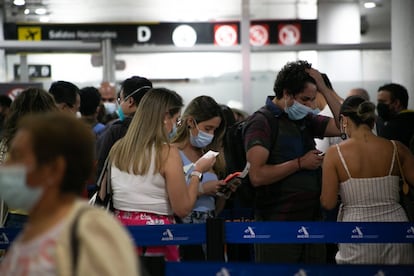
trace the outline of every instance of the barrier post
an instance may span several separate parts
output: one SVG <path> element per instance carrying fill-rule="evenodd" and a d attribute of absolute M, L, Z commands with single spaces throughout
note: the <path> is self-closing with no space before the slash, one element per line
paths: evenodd
<path fill-rule="evenodd" d="M 206 234 L 207 256 L 207 261 L 224 261 L 224 246 L 225 240 L 224 223 L 224 219 L 220 218 L 209 218 L 206 222 Z"/>

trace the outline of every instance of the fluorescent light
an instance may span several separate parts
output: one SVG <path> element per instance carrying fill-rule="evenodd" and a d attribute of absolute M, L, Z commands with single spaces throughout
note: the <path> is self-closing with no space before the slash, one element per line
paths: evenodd
<path fill-rule="evenodd" d="M 13 3 L 13 4 L 17 6 L 21 6 L 25 5 L 25 0 L 14 0 Z"/>
<path fill-rule="evenodd" d="M 24 11 L 25 16 L 26 15 L 30 14 L 30 9 L 26 8 Z"/>
<path fill-rule="evenodd" d="M 375 2 L 365 2 L 364 5 L 364 7 L 368 9 L 373 8 L 375 8 L 377 6 Z"/>
<path fill-rule="evenodd" d="M 37 8 L 36 7 L 35 12 L 37 15 L 42 15 L 46 14 L 47 11 L 46 8 Z"/>
<path fill-rule="evenodd" d="M 39 19 L 40 22 L 45 23 L 49 22 L 50 19 L 49 16 L 41 16 Z"/>

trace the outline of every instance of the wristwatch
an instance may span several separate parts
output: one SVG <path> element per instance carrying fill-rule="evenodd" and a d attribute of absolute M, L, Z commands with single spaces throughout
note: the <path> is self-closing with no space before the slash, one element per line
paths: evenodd
<path fill-rule="evenodd" d="M 197 171 L 192 171 L 190 174 L 190 176 L 194 176 L 198 177 L 201 182 L 203 175 L 201 172 Z"/>

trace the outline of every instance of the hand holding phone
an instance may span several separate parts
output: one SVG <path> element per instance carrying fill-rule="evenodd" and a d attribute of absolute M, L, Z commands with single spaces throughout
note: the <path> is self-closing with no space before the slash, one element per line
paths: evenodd
<path fill-rule="evenodd" d="M 217 196 L 221 196 L 226 198 L 226 199 L 230 197 L 231 193 L 232 192 L 236 190 L 238 186 L 242 183 L 242 179 L 247 176 L 250 166 L 251 165 L 247 162 L 245 167 L 242 172 L 235 172 L 231 174 L 228 175 L 223 181 L 227 184 L 226 185 L 222 186 L 216 194 Z"/>

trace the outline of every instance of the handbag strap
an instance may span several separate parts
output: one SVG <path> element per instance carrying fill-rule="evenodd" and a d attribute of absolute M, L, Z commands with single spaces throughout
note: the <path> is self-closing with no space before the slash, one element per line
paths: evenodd
<path fill-rule="evenodd" d="M 97 196 L 102 199 L 104 198 L 108 195 L 112 196 L 111 179 L 111 163 L 109 160 L 109 155 L 105 160 L 103 168 L 100 174 L 96 183 L 97 187 Z M 105 178 L 105 182 L 103 183 L 104 178 Z M 103 198 L 101 196 L 102 194 Z"/>
<path fill-rule="evenodd" d="M 111 196 L 112 199 L 112 194 L 111 177 L 111 162 L 109 160 L 109 155 L 108 157 L 106 171 L 106 194 Z"/>
<path fill-rule="evenodd" d="M 404 172 L 403 172 L 400 160 L 398 151 L 398 147 L 396 146 L 395 141 L 392 141 L 393 144 L 396 149 L 397 156 L 397 160 L 401 177 L 403 181 L 402 188 L 403 193 L 406 195 L 409 193 L 409 188 L 408 184 L 405 179 Z"/>
<path fill-rule="evenodd" d="M 82 214 L 90 208 L 84 207 L 83 207 L 76 214 L 70 229 L 70 241 L 71 251 L 72 271 L 72 275 L 75 276 L 77 275 L 77 269 L 79 250 L 79 245 L 78 228 L 79 222 Z"/>

